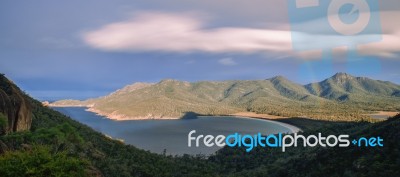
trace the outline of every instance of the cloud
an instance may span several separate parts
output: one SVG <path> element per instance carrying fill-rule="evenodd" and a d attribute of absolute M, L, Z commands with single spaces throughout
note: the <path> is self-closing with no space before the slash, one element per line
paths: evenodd
<path fill-rule="evenodd" d="M 194 51 L 217 52 L 245 52 L 264 51 L 268 50 L 275 51 L 286 50 L 291 47 L 290 40 L 290 32 L 285 31 L 245 28 L 223 28 L 205 29 L 205 25 L 201 19 L 195 16 L 190 16 L 183 14 L 145 13 L 139 15 L 131 20 L 109 24 L 104 26 L 99 29 L 85 33 L 84 40 L 89 46 L 100 49 L 110 51 L 162 51 L 181 52 Z"/>
<path fill-rule="evenodd" d="M 154 12 L 146 12 L 140 14 L 129 20 L 108 24 L 97 29 L 84 33 L 83 40 L 90 46 L 97 49 L 108 51 L 156 51 L 179 52 L 192 52 L 194 51 L 216 53 L 229 52 L 272 52 L 277 53 L 283 56 L 292 56 L 312 58 L 320 57 L 320 52 L 316 51 L 310 51 L 303 53 L 298 53 L 292 49 L 292 34 L 294 33 L 303 40 L 303 44 L 308 48 L 323 49 L 330 49 L 330 42 L 340 43 L 350 46 L 357 46 L 357 50 L 362 54 L 386 57 L 395 57 L 400 51 L 400 25 L 394 18 L 400 14 L 399 12 L 382 12 L 381 16 L 383 27 L 383 40 L 380 42 L 361 45 L 356 45 L 368 38 L 373 37 L 378 34 L 369 34 L 361 35 L 351 38 L 344 36 L 323 33 L 325 31 L 318 31 L 318 25 L 322 24 L 317 19 L 312 21 L 305 22 L 308 26 L 317 29 L 312 34 L 297 32 L 293 32 L 286 30 L 274 30 L 253 28 L 235 27 L 228 27 L 206 28 L 207 24 L 198 16 L 191 14 L 181 14 Z"/>
<path fill-rule="evenodd" d="M 219 63 L 226 66 L 230 66 L 237 65 L 237 63 L 231 58 L 225 58 L 218 60 Z"/>

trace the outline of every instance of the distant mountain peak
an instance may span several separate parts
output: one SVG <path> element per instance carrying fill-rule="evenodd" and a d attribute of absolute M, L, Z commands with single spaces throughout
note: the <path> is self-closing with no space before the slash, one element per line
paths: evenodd
<path fill-rule="evenodd" d="M 283 76 L 279 75 L 268 79 L 266 80 L 277 81 L 284 81 L 289 80 Z"/>
<path fill-rule="evenodd" d="M 159 82 L 160 83 L 165 83 L 176 82 L 180 82 L 180 81 L 173 79 L 164 79 Z"/>
<path fill-rule="evenodd" d="M 337 83 L 341 83 L 342 84 L 348 81 L 355 79 L 356 77 L 353 76 L 349 74 L 341 72 L 336 73 L 334 76 L 333 76 L 329 79 L 331 79 Z"/>
<path fill-rule="evenodd" d="M 343 79 L 353 78 L 355 77 L 351 75 L 343 72 L 340 72 L 336 73 L 336 74 L 332 76 L 332 78 L 336 78 Z"/>
<path fill-rule="evenodd" d="M 122 88 L 121 90 L 130 91 L 136 90 L 142 88 L 153 85 L 153 83 L 140 82 L 136 82 L 130 85 L 128 85 Z"/>
<path fill-rule="evenodd" d="M 165 79 L 161 80 L 161 81 L 157 83 L 157 85 L 162 86 L 168 85 L 173 86 L 171 85 L 178 86 L 182 86 L 189 87 L 191 83 L 187 81 L 183 81 L 172 79 Z"/>
<path fill-rule="evenodd" d="M 128 85 L 122 88 L 115 91 L 116 92 L 111 93 L 111 95 L 115 95 L 127 93 L 140 89 L 148 87 L 154 84 L 152 83 L 141 82 L 137 82 L 135 83 L 134 83 L 130 85 Z"/>

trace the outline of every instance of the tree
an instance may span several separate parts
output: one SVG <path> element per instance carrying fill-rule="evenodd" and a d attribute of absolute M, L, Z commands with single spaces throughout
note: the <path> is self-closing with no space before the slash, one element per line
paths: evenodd
<path fill-rule="evenodd" d="M 61 177 L 74 176 L 78 177 L 81 176 L 89 176 L 85 170 L 89 166 L 87 161 L 74 157 L 69 156 L 66 152 L 62 152 L 52 153 L 50 147 L 46 146 L 33 146 L 31 150 L 17 151 L 9 151 L 4 154 L 0 156 L 0 174 L 5 177 L 10 176 L 10 177 L 19 176 L 57 176 Z"/>

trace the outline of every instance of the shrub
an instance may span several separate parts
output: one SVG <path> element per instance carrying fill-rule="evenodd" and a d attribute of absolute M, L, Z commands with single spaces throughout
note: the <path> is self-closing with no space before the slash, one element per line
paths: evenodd
<path fill-rule="evenodd" d="M 18 151 L 10 151 L 0 156 L 0 172 L 1 176 L 7 177 L 8 176 L 12 177 L 19 176 L 57 176 L 61 177 L 66 176 L 87 176 L 85 170 L 88 166 L 88 161 L 80 159 L 76 157 L 72 157 L 68 156 L 66 152 L 51 153 L 51 148 L 47 146 L 43 146 L 35 145 L 30 150 Z"/>

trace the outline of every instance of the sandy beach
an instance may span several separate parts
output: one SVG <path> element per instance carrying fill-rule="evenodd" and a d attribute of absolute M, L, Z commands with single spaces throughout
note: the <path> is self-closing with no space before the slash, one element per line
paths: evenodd
<path fill-rule="evenodd" d="M 293 125 L 277 121 L 273 121 L 276 120 L 286 118 L 290 118 L 288 117 L 278 116 L 266 114 L 259 114 L 252 112 L 238 112 L 240 113 L 231 114 L 230 116 L 240 117 L 244 118 L 248 118 L 261 119 L 266 121 L 270 121 L 276 123 L 285 127 L 286 127 L 291 130 L 292 133 L 296 133 L 302 131 L 301 129 Z"/>
<path fill-rule="evenodd" d="M 398 112 L 392 112 L 384 111 L 380 111 L 375 113 L 369 114 L 364 114 L 370 116 L 374 118 L 387 118 L 392 117 L 400 113 Z"/>

